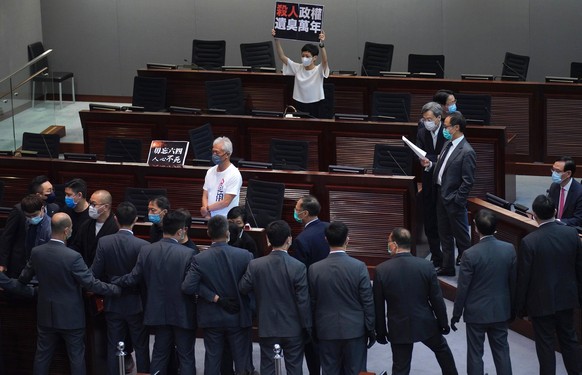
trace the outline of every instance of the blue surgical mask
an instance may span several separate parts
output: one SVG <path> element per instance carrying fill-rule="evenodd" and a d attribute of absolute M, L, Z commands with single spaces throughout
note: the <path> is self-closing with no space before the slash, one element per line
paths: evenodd
<path fill-rule="evenodd" d="M 299 217 L 297 211 L 294 210 L 294 218 L 298 223 L 302 223 L 303 220 L 300 218 Z"/>
<path fill-rule="evenodd" d="M 215 165 L 219 165 L 220 164 L 222 160 L 221 161 L 221 156 L 217 155 L 218 154 L 213 154 L 212 157 L 212 161 Z"/>
<path fill-rule="evenodd" d="M 65 199 L 65 203 L 67 207 L 71 208 L 75 208 L 77 204 L 74 200 L 74 198 L 72 197 L 66 196 Z"/>
<path fill-rule="evenodd" d="M 554 171 L 552 171 L 552 177 L 551 175 L 552 181 L 553 182 L 559 184 L 562 182 L 562 174 L 558 172 Z"/>
<path fill-rule="evenodd" d="M 448 106 L 448 113 L 452 113 L 457 111 L 457 108 L 456 103 L 454 103 Z"/>
<path fill-rule="evenodd" d="M 450 133 L 449 132 L 446 128 L 443 128 L 442 131 L 444 137 L 447 141 L 452 139 L 452 134 Z"/>
<path fill-rule="evenodd" d="M 160 223 L 161 221 L 161 219 L 160 214 L 148 214 L 148 220 L 153 223 L 156 224 Z"/>
<path fill-rule="evenodd" d="M 41 213 L 39 216 L 36 216 L 28 219 L 28 222 L 32 225 L 37 225 L 41 222 L 43 217 Z"/>

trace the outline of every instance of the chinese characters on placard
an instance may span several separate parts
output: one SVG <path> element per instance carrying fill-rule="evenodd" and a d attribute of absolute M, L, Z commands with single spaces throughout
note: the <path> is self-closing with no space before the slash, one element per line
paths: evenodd
<path fill-rule="evenodd" d="M 176 141 L 154 140 L 151 143 L 148 158 L 148 164 L 154 166 L 165 166 L 170 167 L 183 166 L 185 162 L 187 153 L 188 152 L 189 142 L 185 141 Z"/>
<path fill-rule="evenodd" d="M 318 41 L 322 30 L 323 20 L 323 5 L 304 4 L 281 2 L 276 2 L 274 26 L 278 38 L 303 40 L 308 41 Z"/>

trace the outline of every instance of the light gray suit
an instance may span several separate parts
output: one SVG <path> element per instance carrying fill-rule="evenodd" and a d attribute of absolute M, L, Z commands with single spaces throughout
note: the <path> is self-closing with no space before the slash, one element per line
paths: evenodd
<path fill-rule="evenodd" d="M 467 327 L 467 371 L 468 375 L 483 374 L 483 346 L 486 333 L 487 334 L 496 368 L 498 374 L 512 374 L 507 337 L 507 322 L 511 317 L 514 304 L 516 283 L 516 253 L 512 244 L 498 240 L 492 236 L 488 236 L 481 239 L 479 243 L 466 250 L 462 256 L 456 296 L 454 306 L 453 317 L 460 317 L 462 313 Z"/>

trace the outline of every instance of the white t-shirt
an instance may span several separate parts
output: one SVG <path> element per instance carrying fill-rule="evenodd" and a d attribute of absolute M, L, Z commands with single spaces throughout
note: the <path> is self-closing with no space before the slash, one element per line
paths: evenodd
<path fill-rule="evenodd" d="M 294 62 L 288 58 L 288 63 L 283 65 L 283 75 L 294 75 L 295 79 L 293 93 L 293 99 L 302 103 L 312 103 L 317 102 L 325 98 L 323 87 L 323 80 L 329 76 L 329 65 L 324 70 L 321 64 L 316 65 L 314 69 L 310 70 L 306 70 L 302 64 Z"/>
<path fill-rule="evenodd" d="M 232 164 L 227 169 L 221 172 L 218 172 L 218 166 L 211 167 L 207 172 L 205 178 L 205 182 L 203 188 L 208 194 L 208 205 L 224 200 L 226 194 L 235 195 L 229 206 L 220 210 L 212 211 L 210 216 L 221 215 L 226 216 L 228 212 L 231 208 L 239 205 L 240 190 L 242 185 L 242 177 L 238 169 Z"/>

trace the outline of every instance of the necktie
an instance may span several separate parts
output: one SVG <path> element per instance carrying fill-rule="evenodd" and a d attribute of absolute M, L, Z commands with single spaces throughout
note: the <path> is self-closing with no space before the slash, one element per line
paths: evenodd
<path fill-rule="evenodd" d="M 438 180 L 441 175 L 442 176 L 441 170 L 443 169 L 444 165 L 443 165 L 447 155 L 452 145 L 452 141 L 449 141 L 443 149 L 441 153 L 434 172 L 434 183 L 439 184 L 443 182 Z"/>
<path fill-rule="evenodd" d="M 561 187 L 560 196 L 558 210 L 558 219 L 560 219 L 562 218 L 565 200 L 565 189 Z"/>

